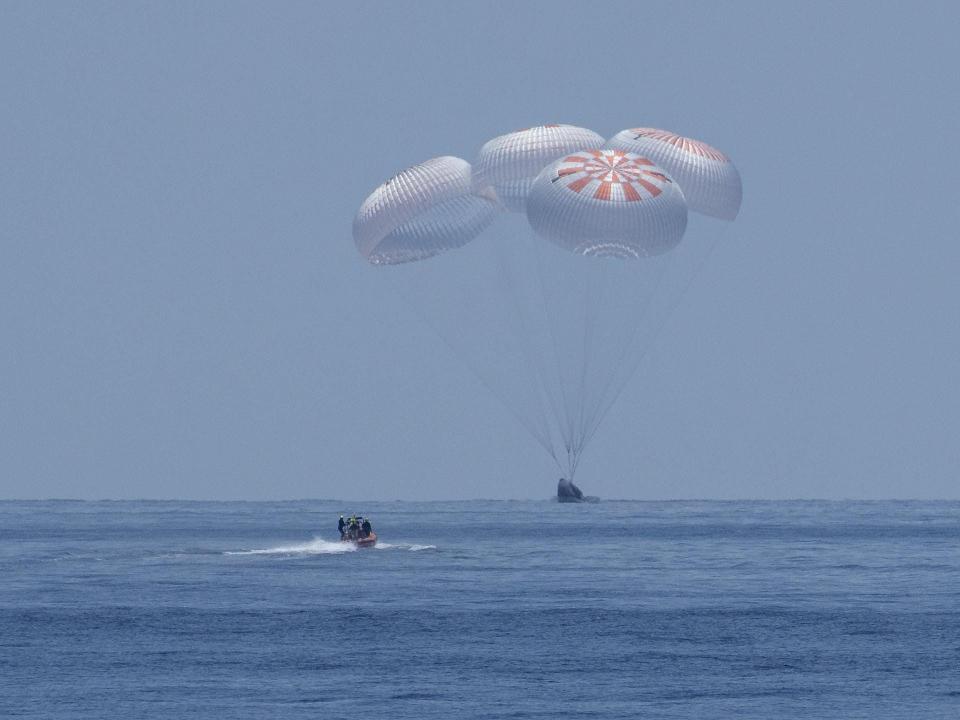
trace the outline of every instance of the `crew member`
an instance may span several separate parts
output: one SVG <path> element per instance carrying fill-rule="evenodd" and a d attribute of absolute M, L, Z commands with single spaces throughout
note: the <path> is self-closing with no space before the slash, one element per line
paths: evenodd
<path fill-rule="evenodd" d="M 371 524 L 368 518 L 364 518 L 361 527 L 362 531 L 362 535 L 365 539 L 370 535 L 372 528 Z"/>
<path fill-rule="evenodd" d="M 340 535 L 340 539 L 343 540 L 345 536 L 344 531 L 346 524 L 342 513 L 339 518 L 338 526 L 338 530 Z"/>

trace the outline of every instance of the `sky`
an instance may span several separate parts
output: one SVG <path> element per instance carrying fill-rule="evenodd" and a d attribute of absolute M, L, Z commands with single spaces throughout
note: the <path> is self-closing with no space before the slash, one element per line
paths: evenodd
<path fill-rule="evenodd" d="M 589 447 L 576 480 L 587 492 L 609 498 L 960 498 L 960 308 L 958 88 L 960 6 L 950 3 L 448 2 L 212 3 L 1 3 L 0 17 L 0 498 L 394 499 L 539 498 L 553 494 L 558 473 L 542 450 L 357 253 L 350 234 L 353 213 L 370 191 L 401 168 L 444 153 L 472 159 L 485 140 L 517 128 L 556 122 L 583 125 L 607 137 L 626 127 L 657 126 L 706 141 L 731 155 L 744 180 L 744 203 L 738 217 Z"/>

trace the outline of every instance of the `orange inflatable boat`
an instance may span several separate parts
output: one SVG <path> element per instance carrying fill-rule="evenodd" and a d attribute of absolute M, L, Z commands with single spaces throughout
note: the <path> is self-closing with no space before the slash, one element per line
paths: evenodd
<path fill-rule="evenodd" d="M 377 536 L 375 532 L 371 531 L 367 537 L 356 539 L 352 539 L 346 538 L 341 541 L 343 542 L 352 543 L 361 548 L 368 547 L 373 547 L 377 541 Z"/>

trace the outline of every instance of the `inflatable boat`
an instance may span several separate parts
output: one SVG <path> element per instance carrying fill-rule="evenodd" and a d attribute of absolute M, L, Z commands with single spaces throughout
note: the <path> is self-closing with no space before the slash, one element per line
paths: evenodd
<path fill-rule="evenodd" d="M 377 536 L 375 532 L 371 531 L 367 537 L 355 539 L 346 538 L 341 541 L 342 542 L 355 544 L 358 548 L 373 547 L 377 541 Z"/>

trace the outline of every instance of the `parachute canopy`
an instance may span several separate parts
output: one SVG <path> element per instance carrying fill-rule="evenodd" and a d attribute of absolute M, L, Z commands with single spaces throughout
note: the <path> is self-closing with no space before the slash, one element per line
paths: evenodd
<path fill-rule="evenodd" d="M 353 236 L 358 250 L 373 265 L 389 265 L 421 260 L 464 245 L 478 235 L 492 220 L 497 208 L 490 196 L 471 193 L 471 165 L 460 158 L 444 156 L 431 159 L 406 169 L 381 185 L 363 202 L 354 219 Z"/>
<path fill-rule="evenodd" d="M 488 186 L 494 189 L 504 207 L 513 212 L 523 212 L 526 198 L 537 176 L 546 165 L 564 155 L 577 151 L 602 148 L 605 139 L 591 130 L 570 125 L 552 124 L 523 129 L 497 137 L 483 145 L 474 163 L 474 188 L 478 190 Z"/>
<path fill-rule="evenodd" d="M 577 254 L 637 258 L 663 254 L 680 242 L 686 228 L 687 210 L 683 194 L 667 174 L 647 158 L 617 150 L 591 150 L 571 154 L 550 164 L 537 176 L 527 201 L 527 218 L 534 230 L 543 237 Z"/>
<path fill-rule="evenodd" d="M 569 125 L 544 125 L 503 135 L 483 144 L 473 166 L 457 157 L 439 157 L 411 167 L 377 188 L 362 204 L 354 219 L 353 234 L 358 251 L 373 265 L 390 266 L 389 274 L 406 301 L 514 415 L 569 479 L 573 478 L 585 449 L 714 247 L 718 235 L 714 230 L 683 240 L 690 210 L 731 221 L 738 213 L 741 197 L 740 174 L 725 155 L 711 146 L 661 130 L 639 128 L 620 132 L 608 142 L 593 131 Z M 498 214 L 497 228 L 478 238 Z M 526 218 L 497 212 L 504 207 Z"/>
<path fill-rule="evenodd" d="M 734 220 L 741 205 L 742 189 L 740 175 L 736 168 L 726 155 L 706 143 L 677 135 L 668 131 L 651 128 L 635 128 L 621 131 L 608 141 L 604 147 L 637 154 L 648 158 L 667 171 L 682 189 L 690 210 L 724 220 Z"/>

